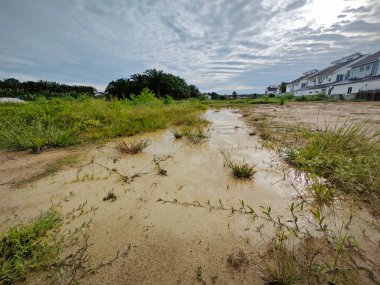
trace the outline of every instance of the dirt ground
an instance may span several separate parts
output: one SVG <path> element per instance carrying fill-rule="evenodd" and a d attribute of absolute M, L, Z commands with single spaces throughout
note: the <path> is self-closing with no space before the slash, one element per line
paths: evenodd
<path fill-rule="evenodd" d="M 329 102 L 325 103 L 321 102 L 316 102 L 312 103 L 308 102 L 290 102 L 282 106 L 272 105 L 258 105 L 253 109 L 255 114 L 259 115 L 264 114 L 268 116 L 276 122 L 295 123 L 303 122 L 304 123 L 313 130 L 329 128 L 332 129 L 347 126 L 353 123 L 359 123 L 366 122 L 371 131 L 375 131 L 373 130 L 380 131 L 380 102 L 372 102 Z"/>
<path fill-rule="evenodd" d="M 208 139 L 204 144 L 194 145 L 184 140 L 175 140 L 170 130 L 146 134 L 134 138 L 149 139 L 150 145 L 144 152 L 133 156 L 119 153 L 115 148 L 115 141 L 102 146 L 91 146 L 73 150 L 58 150 L 45 152 L 41 154 L 0 153 L 0 230 L 4 230 L 15 224 L 28 222 L 41 211 L 49 209 L 53 205 L 58 205 L 66 218 L 62 229 L 68 233 L 89 220 L 89 267 L 110 261 L 119 253 L 121 257 L 78 280 L 83 284 L 263 284 L 263 264 L 259 257 L 265 253 L 276 227 L 261 216 L 261 207 L 271 206 L 273 216 L 282 217 L 289 215 L 287 208 L 297 195 L 293 185 L 302 186 L 303 180 L 277 158 L 277 154 L 262 147 L 258 137 L 249 135 L 250 127 L 245 124 L 239 112 L 224 109 L 219 111 L 208 111 L 205 116 L 211 123 L 208 130 Z M 370 103 L 299 103 L 282 106 L 256 106 L 255 112 L 271 113 L 276 120 L 298 121 L 302 120 L 314 126 L 320 126 L 315 120 L 334 122 L 347 119 L 362 120 L 371 116 L 376 124 L 380 124 L 380 104 Z M 357 211 L 352 223 L 351 233 L 360 236 L 361 228 L 366 227 L 366 238 L 359 238 L 363 249 L 375 265 L 380 263 L 380 250 L 377 244 L 380 240 L 378 221 L 364 211 L 348 207 L 339 212 L 339 220 L 347 220 L 353 211 Z M 80 165 L 69 166 L 54 175 L 21 187 L 14 187 L 18 180 L 28 178 L 42 171 L 49 164 L 74 152 L 82 157 Z M 257 171 L 252 181 L 235 180 L 224 164 L 222 152 L 230 156 L 233 161 L 254 164 Z M 241 253 L 245 260 L 237 267 L 232 266 L 229 257 Z M 156 162 L 167 171 L 167 176 L 159 175 L 156 170 Z M 108 192 L 114 193 L 118 199 L 114 201 L 103 201 Z M 258 217 L 244 210 L 241 201 L 254 209 Z"/>

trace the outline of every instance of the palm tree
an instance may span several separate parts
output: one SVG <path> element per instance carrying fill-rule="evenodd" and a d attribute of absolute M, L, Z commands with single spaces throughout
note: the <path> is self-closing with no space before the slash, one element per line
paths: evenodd
<path fill-rule="evenodd" d="M 150 69 L 144 73 L 148 78 L 149 87 L 156 95 L 159 99 L 161 96 L 163 87 L 167 81 L 166 79 L 167 77 L 165 73 L 162 70 Z"/>

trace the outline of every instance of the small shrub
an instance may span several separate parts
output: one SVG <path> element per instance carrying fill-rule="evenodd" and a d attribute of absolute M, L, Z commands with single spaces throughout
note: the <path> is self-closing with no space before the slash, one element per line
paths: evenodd
<path fill-rule="evenodd" d="M 126 99 L 126 103 L 134 105 L 147 104 L 159 104 L 162 102 L 157 98 L 155 97 L 154 93 L 147 88 L 144 88 L 138 96 L 134 95 L 131 95 L 131 99 L 130 100 Z"/>
<path fill-rule="evenodd" d="M 130 154 L 136 154 L 143 151 L 145 148 L 149 146 L 149 141 L 142 139 L 144 140 L 135 141 L 135 140 L 128 143 L 129 142 L 122 141 L 117 143 L 116 148 L 119 152 Z"/>

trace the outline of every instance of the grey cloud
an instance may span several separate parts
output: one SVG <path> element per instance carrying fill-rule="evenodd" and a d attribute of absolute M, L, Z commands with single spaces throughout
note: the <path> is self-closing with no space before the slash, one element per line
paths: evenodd
<path fill-rule="evenodd" d="M 298 0 L 286 6 L 284 10 L 286 11 L 290 11 L 303 7 L 307 2 L 307 0 Z"/>
<path fill-rule="evenodd" d="M 332 31 L 339 31 L 353 33 L 351 32 L 363 33 L 367 33 L 371 32 L 374 33 L 378 33 L 380 30 L 380 23 L 371 23 L 364 20 L 356 20 L 354 21 L 348 21 L 340 22 L 332 26 L 333 27 L 329 30 Z"/>
<path fill-rule="evenodd" d="M 262 43 L 255 41 L 245 40 L 241 40 L 237 43 L 239 44 L 246 47 L 258 49 L 264 49 L 270 46 L 267 44 Z"/>
<path fill-rule="evenodd" d="M 235 66 L 244 65 L 247 63 L 244 61 L 212 61 L 214 62 L 209 62 L 209 64 L 216 65 L 225 65 L 229 66 L 230 65 Z"/>

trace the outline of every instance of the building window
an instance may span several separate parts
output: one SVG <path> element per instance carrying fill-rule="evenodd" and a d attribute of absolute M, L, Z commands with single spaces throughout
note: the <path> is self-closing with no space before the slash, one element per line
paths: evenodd
<path fill-rule="evenodd" d="M 347 93 L 347 94 L 351 94 L 352 92 L 352 87 L 349 87 Z"/>
<path fill-rule="evenodd" d="M 377 72 L 378 67 L 379 63 L 380 62 L 377 62 L 372 65 L 371 75 L 375 75 Z"/>
<path fill-rule="evenodd" d="M 366 68 L 366 70 L 369 70 L 370 69 L 370 65 L 367 65 Z"/>
<path fill-rule="evenodd" d="M 343 81 L 343 74 L 338 74 L 336 78 L 336 81 Z"/>
<path fill-rule="evenodd" d="M 364 70 L 364 66 L 362 66 L 361 68 L 360 66 L 360 71 L 363 71 Z"/>
<path fill-rule="evenodd" d="M 345 80 L 348 80 L 350 76 L 350 70 L 348 70 L 345 76 Z"/>

